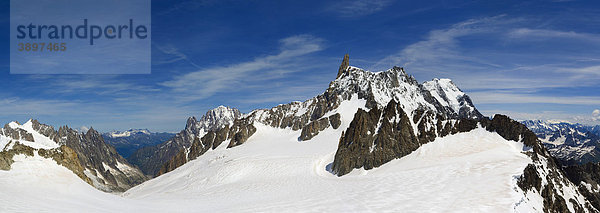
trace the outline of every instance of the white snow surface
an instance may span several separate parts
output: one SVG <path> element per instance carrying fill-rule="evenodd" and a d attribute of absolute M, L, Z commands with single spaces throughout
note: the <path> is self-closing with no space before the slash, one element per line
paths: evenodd
<path fill-rule="evenodd" d="M 336 130 L 330 127 L 309 141 L 298 142 L 299 131 L 275 128 L 256 123 L 257 131 L 244 145 L 229 149 L 223 145 L 172 171 L 133 188 L 121 195 L 116 195 L 100 192 L 84 182 L 67 169 L 56 164 L 53 160 L 36 157 L 16 156 L 11 171 L 0 171 L 0 212 L 179 212 L 433 212 L 510 212 L 515 210 L 516 203 L 523 200 L 523 194 L 515 190 L 517 177 L 531 160 L 521 152 L 524 148 L 522 143 L 507 141 L 497 134 L 481 129 L 440 138 L 421 147 L 409 155 L 371 170 L 356 169 L 348 175 L 338 177 L 329 172 L 342 130 L 347 128 L 357 108 L 364 108 L 365 100 L 354 99 L 344 102 L 334 113 L 339 112 L 342 116 L 342 126 Z M 521 203 L 520 210 L 529 206 Z"/>
<path fill-rule="evenodd" d="M 431 95 L 443 106 L 451 107 L 455 112 L 459 112 L 461 105 L 458 100 L 465 95 L 450 79 L 438 79 L 436 78 L 431 81 L 424 82 L 423 85 L 426 89 L 430 91 Z"/>
<path fill-rule="evenodd" d="M 150 207 L 142 205 L 136 205 L 121 197 L 99 191 L 83 181 L 72 172 L 64 167 L 57 164 L 54 160 L 41 157 L 37 154 L 33 157 L 28 157 L 24 155 L 17 155 L 13 158 L 15 161 L 8 172 L 0 170 L 0 212 L 140 212 L 151 211 Z"/>

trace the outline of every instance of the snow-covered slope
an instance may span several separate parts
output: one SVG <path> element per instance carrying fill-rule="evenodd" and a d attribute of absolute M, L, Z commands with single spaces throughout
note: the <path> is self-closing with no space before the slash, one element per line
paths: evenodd
<path fill-rule="evenodd" d="M 85 182 L 71 171 L 62 166 L 57 164 L 54 160 L 41 157 L 37 154 L 34 156 L 16 155 L 11 170 L 7 171 L 0 171 L 0 212 L 137 212 L 151 210 L 144 205 L 133 205 L 127 200 L 115 195 L 102 192 L 94 188 Z"/>
<path fill-rule="evenodd" d="M 530 160 L 526 155 L 522 154 L 523 144 L 507 141 L 496 134 L 481 129 L 437 139 L 405 157 L 391 162 L 379 168 L 367 171 L 357 170 L 343 177 L 338 177 L 328 171 L 337 143 L 329 138 L 339 136 L 340 131 L 328 130 L 305 143 L 295 140 L 299 133 L 260 125 L 257 132 L 244 146 L 229 150 L 219 148 L 167 174 L 160 176 L 126 192 L 125 197 L 130 199 L 181 203 L 181 210 L 193 211 L 196 207 L 208 212 L 219 211 L 277 212 L 282 211 L 296 212 L 301 211 L 315 212 L 328 211 L 342 212 L 399 211 L 430 212 L 434 211 L 491 212 L 510 212 L 523 197 L 515 190 L 516 180 Z M 520 203 L 524 206 L 535 206 L 527 203 Z M 347 118 L 342 125 L 348 125 Z"/>
<path fill-rule="evenodd" d="M 255 212 L 259 211 L 278 212 L 298 212 L 399 211 L 430 212 L 434 211 L 511 212 L 524 197 L 515 190 L 517 178 L 531 161 L 523 152 L 523 144 L 505 140 L 497 134 L 481 129 L 440 138 L 421 147 L 411 154 L 372 170 L 356 170 L 345 176 L 339 178 L 329 171 L 338 143 L 330 138 L 339 138 L 342 130 L 349 125 L 355 111 L 365 105 L 365 100 L 352 99 L 341 104 L 337 111 L 341 116 L 341 129 L 328 128 L 309 141 L 297 141 L 300 131 L 276 128 L 265 125 L 257 125 L 257 132 L 245 144 L 234 149 L 228 149 L 223 145 L 172 171 L 131 189 L 121 196 L 98 192 L 65 169 L 53 161 L 37 157 L 16 156 L 13 170 L 0 172 L 0 184 L 11 184 L 1 191 L 0 207 L 6 210 L 40 211 L 131 212 L 216 212 Z M 519 204 L 518 208 L 534 208 L 536 204 L 525 202 Z"/>

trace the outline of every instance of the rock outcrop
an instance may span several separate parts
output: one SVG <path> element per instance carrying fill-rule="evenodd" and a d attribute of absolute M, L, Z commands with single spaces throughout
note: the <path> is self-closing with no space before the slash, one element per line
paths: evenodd
<path fill-rule="evenodd" d="M 312 121 L 303 127 L 299 139 L 300 141 L 304 141 L 312 139 L 314 136 L 318 135 L 319 132 L 322 131 L 331 126 L 334 129 L 336 129 L 341 125 L 340 114 L 338 113 L 335 114 L 328 117 L 324 117 L 314 121 Z"/>
<path fill-rule="evenodd" d="M 590 203 L 595 209 L 600 209 L 600 163 L 589 163 L 578 165 L 571 165 L 564 168 L 567 178 L 572 182 L 577 185 L 579 190 L 582 194 Z"/>
<path fill-rule="evenodd" d="M 443 120 L 444 116 L 421 112 L 414 115 L 421 118 L 419 119 L 416 128 L 412 123 L 407 114 L 397 102 L 392 99 L 384 109 L 374 108 L 367 112 L 361 109 L 358 110 L 348 128 L 342 135 L 332 165 L 332 172 L 338 176 L 342 176 L 357 168 L 371 169 L 382 165 L 394 159 L 402 157 L 409 154 L 418 148 L 423 144 L 432 141 L 437 137 L 445 136 L 452 133 L 463 132 L 469 131 L 477 127 L 477 121 L 472 120 L 465 118 L 458 120 Z M 432 126 L 436 128 L 425 128 L 425 126 Z"/>
<path fill-rule="evenodd" d="M 0 166 L 3 169 L 9 169 L 12 162 L 12 157 L 17 154 L 24 154 L 32 157 L 34 152 L 45 158 L 50 158 L 70 170 L 86 182 L 91 184 L 97 188 L 109 192 L 120 192 L 128 189 L 147 180 L 141 171 L 134 166 L 130 165 L 124 158 L 119 155 L 113 147 L 105 143 L 101 135 L 92 128 L 86 133 L 80 133 L 66 126 L 60 127 L 57 132 L 52 126 L 39 123 L 37 120 L 31 120 L 22 125 L 15 122 L 6 125 L 0 132 L 3 136 L 12 139 L 4 148 L 0 154 Z"/>
<path fill-rule="evenodd" d="M 214 134 L 218 131 L 224 128 L 229 128 L 236 120 L 242 116 L 241 112 L 237 109 L 221 106 L 210 110 L 199 120 L 194 117 L 188 118 L 184 130 L 178 133 L 172 138 L 158 145 L 145 147 L 138 150 L 131 155 L 128 159 L 131 163 L 139 167 L 146 175 L 154 177 L 180 165 L 186 162 L 181 156 L 180 152 L 187 152 L 195 141 L 199 141 L 201 137 L 209 133 Z M 238 124 L 240 133 L 236 137 L 235 143 L 241 143 L 245 142 L 244 138 L 248 138 L 247 134 L 252 133 L 252 128 L 244 125 Z"/>
<path fill-rule="evenodd" d="M 344 74 L 347 70 L 349 66 L 349 56 L 350 55 L 346 54 L 345 55 L 340 66 L 338 71 L 336 79 L 337 78 L 338 78 Z"/>
<path fill-rule="evenodd" d="M 258 123 L 276 128 L 289 128 L 294 131 L 301 130 L 298 140 L 306 141 L 311 139 L 330 126 L 337 130 L 341 124 L 341 115 L 324 116 L 329 112 L 338 108 L 342 102 L 356 98 L 366 100 L 366 107 L 370 109 L 385 108 L 391 100 L 398 104 L 395 109 L 403 110 L 406 115 L 406 121 L 416 128 L 417 123 L 421 125 L 422 133 L 412 131 L 416 138 L 426 138 L 431 141 L 439 132 L 451 131 L 455 124 L 450 124 L 448 120 L 456 120 L 461 118 L 478 119 L 482 116 L 473 105 L 468 97 L 449 80 L 439 80 L 431 83 L 419 84 L 413 77 L 406 74 L 403 68 L 395 67 L 386 71 L 375 73 L 363 70 L 349 65 L 349 56 L 345 55 L 339 68 L 337 78 L 330 83 L 329 87 L 324 93 L 303 102 L 295 102 L 279 105 L 270 109 L 258 109 L 236 119 L 231 126 L 222 126 L 207 131 L 194 133 L 185 138 L 187 145 L 172 145 L 179 147 L 178 152 L 167 155 L 157 153 L 168 149 L 160 148 L 153 151 L 142 150 L 137 153 L 156 153 L 136 159 L 149 159 L 155 156 L 168 156 L 172 158 L 164 163 L 157 174 L 162 174 L 172 170 L 206 152 L 224 141 L 229 139 L 228 149 L 240 145 L 254 133 L 254 124 Z M 430 125 L 437 117 L 441 117 L 439 124 Z M 142 170 L 147 170 L 145 166 L 141 165 Z M 156 167 L 147 172 L 155 171 Z M 188 126 L 194 123 L 188 121 Z M 130 161 L 138 165 L 135 160 Z M 430 85 L 432 88 L 423 85 Z"/>

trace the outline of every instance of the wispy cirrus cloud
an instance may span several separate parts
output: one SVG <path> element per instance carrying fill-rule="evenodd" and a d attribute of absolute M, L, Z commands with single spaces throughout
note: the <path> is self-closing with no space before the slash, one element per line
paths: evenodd
<path fill-rule="evenodd" d="M 256 75 L 261 75 L 265 73 L 279 73 L 292 72 L 300 67 L 297 58 L 323 49 L 323 39 L 308 35 L 296 35 L 279 40 L 280 47 L 279 53 L 256 58 L 251 61 L 223 66 L 211 67 L 202 69 L 175 77 L 171 80 L 159 84 L 170 89 L 171 89 L 180 101 L 191 101 L 198 100 L 209 97 L 218 92 L 222 92 L 229 90 L 239 89 L 257 84 L 265 83 L 264 80 L 255 78 Z M 249 79 L 255 80 L 251 82 L 245 81 Z M 269 75 L 275 77 L 278 75 Z M 272 80 L 267 78 L 266 80 Z"/>
<path fill-rule="evenodd" d="M 396 53 L 384 57 L 373 65 L 370 69 L 379 70 L 396 65 L 404 66 L 408 72 L 423 80 L 438 77 L 451 78 L 472 97 L 475 103 L 483 106 L 480 111 L 489 111 L 488 108 L 500 104 L 507 107 L 504 111 L 511 108 L 520 109 L 530 104 L 540 104 L 548 108 L 563 108 L 568 105 L 578 109 L 600 105 L 600 95 L 579 87 L 595 88 L 600 78 L 600 62 L 597 58 L 598 51 L 591 47 L 599 47 L 600 35 L 552 29 L 539 29 L 532 26 L 531 20 L 500 15 L 491 17 L 472 19 L 454 24 L 446 28 L 432 30 L 420 41 L 407 45 Z M 579 111 L 570 114 L 577 114 L 581 118 L 584 114 Z M 561 116 L 573 120 L 575 116 Z M 590 122 L 592 120 L 578 119 Z M 536 110 L 532 107 L 528 110 Z"/>
<path fill-rule="evenodd" d="M 338 14 L 339 16 L 344 17 L 357 17 L 372 14 L 384 9 L 388 6 L 394 2 L 391 0 L 346 0 L 344 1 L 340 1 L 330 6 L 329 10 L 334 12 Z"/>
<path fill-rule="evenodd" d="M 511 92 L 507 92 L 492 91 L 488 92 L 470 92 L 469 94 L 477 104 L 529 104 L 533 103 L 550 104 L 577 105 L 600 105 L 600 96 L 546 96 L 531 94 L 526 94 Z"/>
<path fill-rule="evenodd" d="M 593 125 L 597 125 L 595 121 L 589 118 L 589 114 L 582 114 L 564 111 L 550 111 L 544 110 L 536 112 L 528 112 L 508 110 L 504 109 L 495 108 L 493 109 L 479 110 L 484 114 L 491 116 L 498 114 L 508 115 L 512 118 L 518 120 L 553 120 L 566 121 L 575 123 L 579 123 Z"/>
<path fill-rule="evenodd" d="M 565 31 L 542 29 L 520 28 L 512 30 L 507 34 L 512 38 L 519 39 L 529 38 L 527 39 L 534 39 L 538 40 L 541 38 L 556 38 L 580 40 L 586 41 L 596 42 L 600 41 L 600 36 L 598 35 L 586 33 L 580 33 L 572 31 Z"/>

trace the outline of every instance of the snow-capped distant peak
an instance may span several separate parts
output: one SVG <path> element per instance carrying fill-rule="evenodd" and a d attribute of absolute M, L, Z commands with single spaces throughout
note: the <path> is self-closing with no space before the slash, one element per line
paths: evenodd
<path fill-rule="evenodd" d="M 545 122 L 552 124 L 558 124 L 562 123 L 569 124 L 575 124 L 569 121 L 563 120 L 554 120 L 550 119 L 552 120 L 548 120 Z"/>
<path fill-rule="evenodd" d="M 217 107 L 206 112 L 206 113 L 201 119 L 196 122 L 196 128 L 201 128 L 206 131 L 211 130 L 218 129 L 226 125 L 232 124 L 234 120 L 242 116 L 242 113 L 237 109 L 229 107 L 223 106 L 222 105 Z"/>
<path fill-rule="evenodd" d="M 15 129 L 20 127 L 21 126 L 17 121 L 13 121 L 8 124 L 10 128 Z"/>
<path fill-rule="evenodd" d="M 131 130 L 123 131 L 114 131 L 109 133 L 109 136 L 113 138 L 126 137 L 130 137 L 131 135 L 142 134 L 150 135 L 151 133 L 149 130 L 145 129 L 129 129 Z"/>

